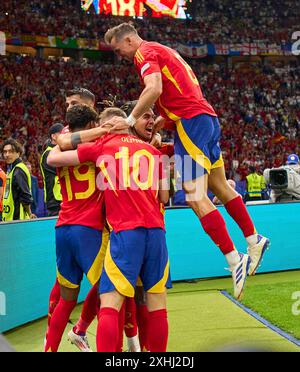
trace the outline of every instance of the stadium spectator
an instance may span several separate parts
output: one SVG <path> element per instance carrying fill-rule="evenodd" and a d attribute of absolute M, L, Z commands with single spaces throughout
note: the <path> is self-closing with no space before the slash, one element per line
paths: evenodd
<path fill-rule="evenodd" d="M 230 68 L 191 61 L 194 70 L 204 90 L 204 94 L 216 109 L 222 126 L 222 139 L 221 144 L 228 178 L 232 178 L 237 182 L 246 180 L 249 166 L 255 166 L 261 170 L 283 165 L 289 153 L 300 153 L 299 137 L 300 133 L 300 84 L 297 78 L 300 73 L 299 62 L 277 62 L 266 64 L 239 63 Z M 0 74 L 2 78 L 0 84 L 0 141 L 10 137 L 17 138 L 24 145 L 27 159 L 31 162 L 33 174 L 38 177 L 40 187 L 42 187 L 42 179 L 39 169 L 39 148 L 48 136 L 49 123 L 64 122 L 65 112 L 65 93 L 75 86 L 83 86 L 93 90 L 98 102 L 107 99 L 109 94 L 123 98 L 124 102 L 134 100 L 139 90 L 139 83 L 131 66 L 123 65 L 110 65 L 99 62 L 81 62 L 57 60 L 45 60 L 34 58 L 17 56 L 0 57 Z M 162 134 L 163 142 L 173 141 L 174 132 L 166 131 Z M 63 79 L 63 85 L 58 89 L 57 78 Z M 102 85 L 98 83 L 100 74 Z M 114 72 L 117 67 L 118 75 Z"/>
<path fill-rule="evenodd" d="M 1 148 L 1 152 L 7 165 L 8 172 L 6 181 L 8 185 L 3 200 L 4 210 L 2 216 L 4 221 L 19 220 L 32 219 L 37 217 L 31 212 L 31 205 L 33 201 L 31 191 L 31 177 L 28 169 L 22 160 L 23 148 L 18 142 L 13 139 L 6 140 Z"/>
<path fill-rule="evenodd" d="M 49 130 L 49 142 L 47 147 L 41 156 L 40 165 L 43 178 L 44 186 L 44 197 L 48 213 L 48 216 L 57 216 L 60 210 L 60 206 L 62 199 L 61 190 L 58 176 L 57 175 L 55 167 L 52 167 L 47 164 L 47 159 L 52 148 L 57 145 L 57 138 L 64 128 L 63 124 L 57 123 L 51 126 Z"/>
<path fill-rule="evenodd" d="M 287 161 L 287 165 L 288 165 L 294 170 L 298 173 L 300 174 L 300 163 L 299 156 L 295 154 L 291 154 L 290 156 L 289 154 Z"/>
<path fill-rule="evenodd" d="M 180 43 L 192 45 L 207 43 L 224 44 L 257 42 L 261 45 L 290 43 L 292 31 L 299 25 L 299 12 L 296 0 L 289 0 L 282 2 L 275 0 L 266 2 L 262 0 L 256 2 L 257 6 L 253 6 L 253 2 L 249 1 L 207 0 L 194 2 L 193 20 L 179 20 L 165 17 L 156 19 L 148 17 L 133 20 L 141 36 L 146 39 L 153 39 L 173 47 Z M 93 6 L 89 9 L 89 13 L 83 12 L 80 7 L 80 1 L 74 0 L 57 1 L 47 0 L 34 0 L 29 2 L 25 0 L 1 0 L 0 29 L 15 35 L 21 34 L 30 35 L 60 35 L 66 41 L 71 37 L 95 39 L 102 38 L 108 27 L 132 20 L 128 17 L 113 17 L 109 15 L 101 15 L 101 19 L 95 12 Z M 181 32 L 184 27 L 185 32 Z"/>

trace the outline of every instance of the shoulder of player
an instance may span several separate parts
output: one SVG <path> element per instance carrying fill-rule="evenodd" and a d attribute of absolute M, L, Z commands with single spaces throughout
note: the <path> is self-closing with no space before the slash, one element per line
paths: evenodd
<path fill-rule="evenodd" d="M 159 53 L 163 46 L 161 44 L 154 42 L 150 42 L 144 41 L 136 52 L 135 57 L 136 62 L 141 64 L 146 60 L 147 56 L 159 55 Z"/>
<path fill-rule="evenodd" d="M 102 138 L 98 139 L 92 142 L 84 143 L 78 145 L 77 150 L 82 151 L 96 147 L 100 146 L 100 145 L 102 142 Z"/>

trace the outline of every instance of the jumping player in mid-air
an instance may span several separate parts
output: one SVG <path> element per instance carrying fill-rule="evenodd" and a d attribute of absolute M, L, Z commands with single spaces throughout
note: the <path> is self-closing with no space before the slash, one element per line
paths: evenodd
<path fill-rule="evenodd" d="M 131 24 L 123 23 L 107 31 L 105 38 L 106 43 L 110 45 L 116 54 L 123 58 L 134 62 L 140 78 L 144 85 L 144 89 L 141 94 L 137 103 L 127 120 L 116 118 L 114 127 L 111 132 L 135 126 L 137 119 L 156 103 L 160 116 L 156 121 L 157 130 L 163 127 L 169 120 L 176 124 L 175 148 L 175 154 L 181 158 L 181 164 L 176 164 L 186 195 L 186 200 L 197 216 L 206 232 L 223 253 L 230 267 L 232 274 L 235 298 L 239 299 L 242 294 L 247 274 L 254 275 L 269 244 L 269 240 L 258 234 L 240 195 L 230 187 L 226 180 L 224 164 L 219 143 L 221 132 L 219 121 L 213 108 L 203 96 L 199 83 L 192 69 L 175 50 L 155 42 L 149 42 L 142 39 Z M 208 187 L 225 205 L 227 211 L 240 227 L 248 243 L 248 254 L 240 254 L 236 249 L 230 237 L 224 220 L 220 213 L 207 196 Z"/>

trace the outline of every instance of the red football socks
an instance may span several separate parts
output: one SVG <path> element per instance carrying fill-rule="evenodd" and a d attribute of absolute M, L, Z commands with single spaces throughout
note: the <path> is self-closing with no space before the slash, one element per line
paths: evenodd
<path fill-rule="evenodd" d="M 98 285 L 94 285 L 88 294 L 84 302 L 82 311 L 81 316 L 79 320 L 73 329 L 74 332 L 79 335 L 83 336 L 85 335 L 88 328 L 93 321 L 97 315 L 99 311 L 100 301 L 98 291 Z"/>
<path fill-rule="evenodd" d="M 150 352 L 166 352 L 168 340 L 168 326 L 167 311 L 164 309 L 156 311 L 150 312 L 149 311 L 148 334 L 148 339 Z"/>
<path fill-rule="evenodd" d="M 136 309 L 137 311 L 136 306 L 135 299 L 133 298 L 126 298 L 125 301 L 126 308 L 125 313 L 125 331 L 126 337 L 131 338 L 137 335 L 138 331 L 137 328 Z"/>
<path fill-rule="evenodd" d="M 119 335 L 117 347 L 117 352 L 122 352 L 123 350 L 124 331 L 125 319 L 125 311 L 126 307 L 125 302 L 124 302 L 121 309 L 119 313 Z"/>
<path fill-rule="evenodd" d="M 69 320 L 71 314 L 76 305 L 77 301 L 66 301 L 61 297 L 53 313 L 50 325 L 45 348 L 45 352 L 57 352 L 63 334 Z"/>
<path fill-rule="evenodd" d="M 48 324 L 47 335 L 49 329 L 52 316 L 53 313 L 60 299 L 60 286 L 58 280 L 56 280 L 55 284 L 50 293 L 49 301 L 48 318 Z"/>
<path fill-rule="evenodd" d="M 99 320 L 97 332 L 97 352 L 116 352 L 118 344 L 119 336 L 119 312 L 112 308 L 107 307 L 100 309 L 98 320 Z"/>
<path fill-rule="evenodd" d="M 147 306 L 144 304 L 140 304 L 138 305 L 137 306 L 137 321 L 139 334 L 139 338 L 141 351 L 147 351 L 149 350 L 148 339 L 148 330 L 149 314 Z"/>
<path fill-rule="evenodd" d="M 218 210 L 214 210 L 214 211 L 208 214 L 202 218 L 200 220 L 204 230 L 211 238 L 214 242 L 220 249 L 224 255 L 225 255 L 231 252 L 235 249 L 234 245 L 230 237 L 226 226 L 225 221 L 222 216 Z"/>
<path fill-rule="evenodd" d="M 235 221 L 238 225 L 246 238 L 255 234 L 256 234 L 256 230 L 254 226 L 253 222 L 241 197 L 240 195 L 229 202 L 225 205 L 226 209 L 229 214 Z"/>

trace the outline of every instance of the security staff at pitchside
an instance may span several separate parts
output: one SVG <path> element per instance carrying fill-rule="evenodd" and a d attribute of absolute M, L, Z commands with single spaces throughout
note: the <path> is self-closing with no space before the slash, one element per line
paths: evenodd
<path fill-rule="evenodd" d="M 0 166 L 0 222 L 2 221 L 3 203 L 3 199 L 6 183 L 6 175 L 4 171 L 3 171 Z"/>
<path fill-rule="evenodd" d="M 47 164 L 47 159 L 49 154 L 53 147 L 55 147 L 57 138 L 64 128 L 64 126 L 60 123 L 56 123 L 51 126 L 49 130 L 49 143 L 46 149 L 41 156 L 40 165 L 41 170 L 43 178 L 44 186 L 44 193 L 45 201 L 48 212 L 48 216 L 56 216 L 59 214 L 61 201 L 62 201 L 61 189 L 58 177 L 56 173 L 56 168 L 52 167 Z"/>
<path fill-rule="evenodd" d="M 3 211 L 2 215 L 3 221 L 21 220 L 37 218 L 31 211 L 31 205 L 33 201 L 31 191 L 31 178 L 28 169 L 21 159 L 23 152 L 23 148 L 15 139 L 7 139 L 1 147 L 1 152 L 7 165 L 7 171 L 6 186 L 3 199 Z"/>

